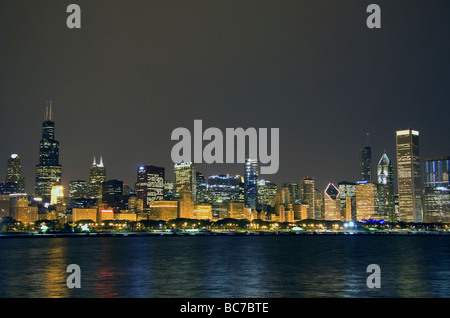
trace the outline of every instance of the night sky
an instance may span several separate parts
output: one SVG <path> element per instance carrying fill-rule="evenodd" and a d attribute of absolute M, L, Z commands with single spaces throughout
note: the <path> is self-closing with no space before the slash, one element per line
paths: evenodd
<path fill-rule="evenodd" d="M 450 2 L 446 0 L 420 1 L 355 1 L 179 0 L 142 1 L 58 0 L 0 0 L 0 179 L 5 180 L 7 160 L 12 152 L 20 155 L 28 193 L 34 191 L 35 166 L 38 162 L 39 144 L 47 99 L 53 99 L 56 138 L 60 143 L 60 159 L 64 186 L 71 180 L 87 179 L 93 157 L 103 156 L 108 179 L 118 179 L 134 186 L 137 168 L 141 163 L 166 167 L 166 178 L 174 180 L 171 150 L 175 142 L 170 140 L 172 130 L 178 127 L 193 129 L 193 119 L 203 119 L 203 128 L 280 128 L 280 168 L 277 174 L 261 176 L 280 185 L 284 182 L 300 182 L 304 176 L 314 176 L 321 191 L 328 182 L 355 181 L 360 177 L 359 151 L 366 143 L 366 132 L 370 132 L 374 168 L 384 150 L 395 163 L 395 131 L 409 127 L 419 130 L 421 158 L 450 154 L 450 133 L 448 127 L 450 91 L 449 41 L 450 37 Z M 243 174 L 243 164 L 204 164 L 197 167 L 207 176 L 218 173 Z M 71 2 L 81 6 L 82 29 L 68 29 L 66 8 Z M 371 2 L 381 6 L 382 29 L 368 29 L 366 8 Z"/>

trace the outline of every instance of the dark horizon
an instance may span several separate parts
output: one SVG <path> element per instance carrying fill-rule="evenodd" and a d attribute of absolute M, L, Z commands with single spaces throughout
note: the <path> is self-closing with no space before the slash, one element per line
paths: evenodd
<path fill-rule="evenodd" d="M 397 2 L 377 1 L 382 11 L 382 29 L 371 30 L 366 27 L 368 1 L 320 2 L 269 1 L 185 2 L 136 1 L 131 4 L 124 1 L 77 1 L 82 10 L 82 29 L 70 31 L 65 25 L 67 1 L 24 1 L 0 2 L 0 106 L 2 110 L 0 121 L 0 181 L 5 180 L 7 159 L 14 153 L 20 155 L 27 193 L 34 193 L 35 169 L 39 159 L 39 144 L 47 99 L 53 100 L 53 120 L 56 125 L 55 139 L 59 141 L 63 185 L 67 187 L 70 180 L 88 179 L 93 158 L 103 157 L 108 180 L 117 179 L 134 187 L 138 166 L 149 164 L 166 168 L 166 178 L 175 181 L 170 153 L 175 142 L 170 140 L 172 130 L 179 127 L 193 128 L 194 119 L 202 119 L 204 128 L 280 128 L 280 168 L 277 174 L 259 176 L 280 185 L 286 182 L 300 183 L 305 176 L 315 177 L 317 189 L 324 190 L 329 182 L 360 180 L 359 150 L 366 145 L 366 132 L 370 134 L 374 170 L 384 150 L 393 163 L 396 184 L 395 130 L 411 128 L 420 131 L 420 157 L 449 156 L 450 134 L 447 127 L 449 91 L 449 21 L 446 15 L 450 8 L 448 1 Z M 244 164 L 197 164 L 198 169 L 206 176 L 216 174 L 244 174 Z"/>

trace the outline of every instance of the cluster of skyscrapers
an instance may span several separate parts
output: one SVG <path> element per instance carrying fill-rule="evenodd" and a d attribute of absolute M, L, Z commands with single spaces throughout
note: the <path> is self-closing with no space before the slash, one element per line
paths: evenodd
<path fill-rule="evenodd" d="M 72 180 L 66 193 L 61 183 L 62 167 L 59 161 L 59 143 L 55 138 L 55 124 L 52 120 L 52 108 L 51 101 L 47 107 L 45 120 L 42 126 L 42 137 L 40 143 L 39 162 L 36 166 L 35 191 L 33 196 L 25 193 L 25 181 L 21 174 L 21 162 L 18 154 L 12 154 L 8 161 L 6 180 L 0 186 L 0 217 L 10 216 L 20 221 L 30 223 L 40 220 L 57 220 L 61 222 L 75 222 L 81 220 L 103 221 L 116 219 L 129 220 L 169 220 L 179 218 L 216 220 L 225 218 L 248 219 L 258 219 L 281 222 L 291 222 L 308 219 L 348 221 L 360 221 L 378 219 L 393 222 L 450 222 L 450 157 L 425 158 L 423 172 L 419 155 L 419 132 L 412 129 L 396 131 L 397 192 L 395 188 L 393 163 L 385 152 L 373 168 L 371 146 L 366 146 L 360 150 L 361 179 L 350 182 L 329 183 L 324 190 L 317 190 L 314 177 L 304 177 L 299 183 L 289 182 L 279 186 L 258 176 L 258 160 L 246 158 L 243 176 L 215 175 L 206 177 L 196 168 L 195 164 L 182 162 L 174 165 L 175 182 L 167 181 L 164 167 L 149 165 L 137 167 L 136 184 L 130 187 L 119 180 L 108 180 L 103 158 L 94 159 L 89 172 L 89 180 Z"/>

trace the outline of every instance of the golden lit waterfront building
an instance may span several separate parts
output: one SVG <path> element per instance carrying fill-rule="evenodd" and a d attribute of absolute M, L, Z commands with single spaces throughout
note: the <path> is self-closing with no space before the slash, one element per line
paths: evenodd
<path fill-rule="evenodd" d="M 68 214 L 68 221 L 74 223 L 81 220 L 91 220 L 95 222 L 97 221 L 97 209 L 95 208 L 73 208 L 71 214 Z"/>
<path fill-rule="evenodd" d="M 357 221 L 379 218 L 379 216 L 377 213 L 377 185 L 366 181 L 359 181 L 356 186 L 356 207 Z"/>
<path fill-rule="evenodd" d="M 159 201 L 151 201 L 150 204 L 150 209 L 148 217 L 148 219 L 153 220 L 162 220 L 167 221 L 172 219 L 176 219 L 178 215 L 178 202 L 176 201 L 169 201 L 161 200 Z"/>
<path fill-rule="evenodd" d="M 194 218 L 196 219 L 211 220 L 212 218 L 212 206 L 209 204 L 198 204 L 194 206 Z"/>

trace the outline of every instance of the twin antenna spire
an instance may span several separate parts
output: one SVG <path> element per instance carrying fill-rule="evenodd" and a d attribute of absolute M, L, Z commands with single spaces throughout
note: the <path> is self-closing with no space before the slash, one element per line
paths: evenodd
<path fill-rule="evenodd" d="M 45 120 L 48 121 L 52 121 L 53 112 L 52 111 L 52 100 L 47 100 L 46 113 Z"/>

